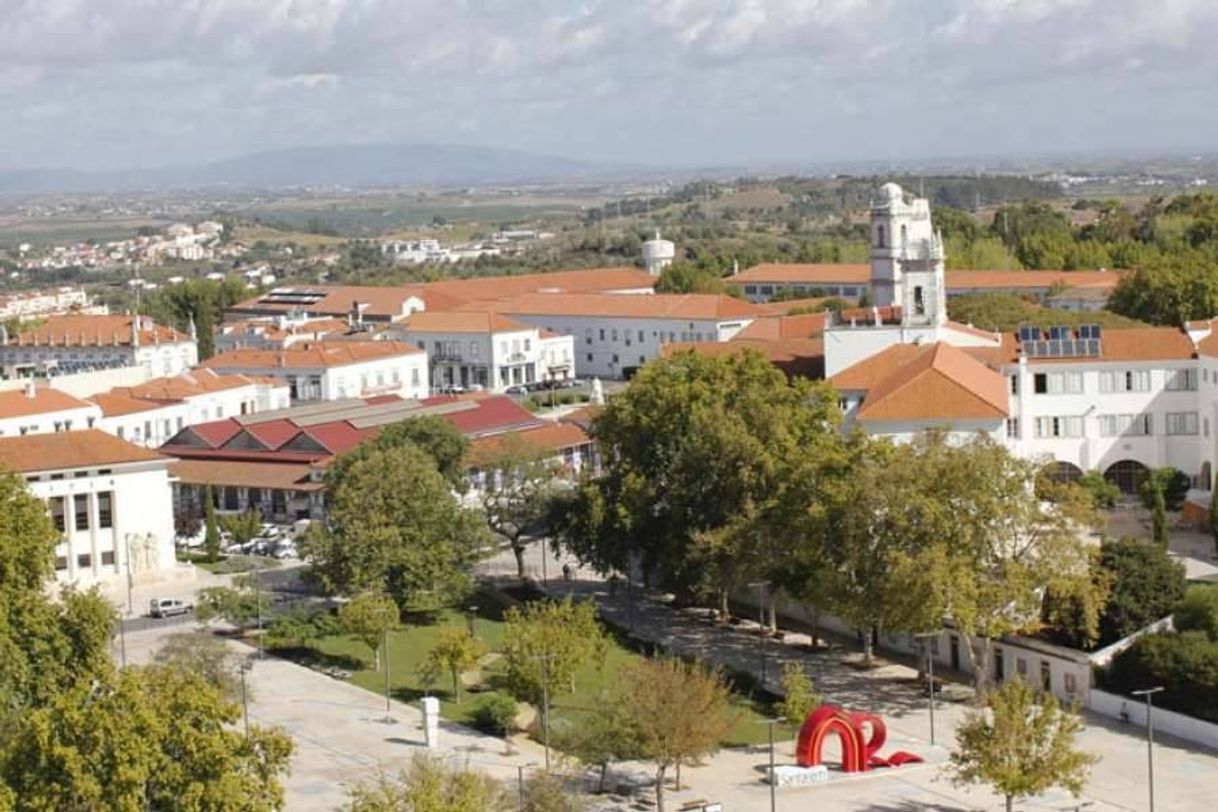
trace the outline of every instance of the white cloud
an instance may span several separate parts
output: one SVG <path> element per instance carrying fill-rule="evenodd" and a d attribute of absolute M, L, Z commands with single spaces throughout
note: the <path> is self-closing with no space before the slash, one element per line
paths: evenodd
<path fill-rule="evenodd" d="M 1206 0 L 637 0 L 0 0 L 0 103 L 13 110 L 68 109 L 89 128 L 64 128 L 57 117 L 25 114 L 0 132 L 0 152 L 19 164 L 180 161 L 182 148 L 201 157 L 294 143 L 351 141 L 353 132 L 406 141 L 454 140 L 618 158 L 717 162 L 985 152 L 1065 146 L 1203 143 L 1218 125 L 1218 111 L 1196 104 L 1218 69 L 1210 44 L 1218 35 L 1218 3 Z M 1115 133 L 1105 118 L 1127 125 Z"/>

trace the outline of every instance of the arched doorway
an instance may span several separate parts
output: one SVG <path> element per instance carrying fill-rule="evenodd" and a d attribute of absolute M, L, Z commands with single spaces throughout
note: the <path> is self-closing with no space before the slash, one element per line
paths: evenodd
<path fill-rule="evenodd" d="M 1142 463 L 1132 460 L 1121 460 L 1110 466 L 1104 473 L 1104 478 L 1116 486 L 1126 495 L 1136 494 L 1140 486 L 1149 474 L 1149 468 Z"/>
<path fill-rule="evenodd" d="M 1042 474 L 1053 482 L 1060 484 L 1071 484 L 1078 483 L 1082 478 L 1084 474 L 1083 470 L 1072 463 L 1065 461 L 1055 461 L 1046 465 L 1042 470 Z"/>

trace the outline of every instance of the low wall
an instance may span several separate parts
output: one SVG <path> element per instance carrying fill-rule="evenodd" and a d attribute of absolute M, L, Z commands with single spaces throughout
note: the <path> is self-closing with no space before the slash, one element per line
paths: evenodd
<path fill-rule="evenodd" d="M 1218 750 L 1218 725 L 1172 711 L 1156 707 L 1153 714 L 1154 730 L 1190 742 Z M 1146 702 L 1142 699 L 1117 695 L 1093 687 L 1089 694 L 1088 708 L 1097 714 L 1120 721 L 1124 711 L 1130 725 L 1144 729 L 1146 722 Z"/>

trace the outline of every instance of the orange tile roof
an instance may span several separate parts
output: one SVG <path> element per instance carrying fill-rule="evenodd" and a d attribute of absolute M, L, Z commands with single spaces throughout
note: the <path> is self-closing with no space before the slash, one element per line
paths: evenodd
<path fill-rule="evenodd" d="M 490 333 L 528 330 L 527 326 L 493 312 L 436 312 L 427 311 L 413 314 L 401 324 L 401 329 L 411 332 L 464 333 Z"/>
<path fill-rule="evenodd" d="M 1103 271 L 1015 270 L 1011 271 L 997 270 L 949 270 L 944 273 L 948 291 L 967 289 L 1012 289 L 1049 288 L 1059 284 L 1069 288 L 1101 288 L 1110 290 L 1116 287 L 1123 275 L 1122 271 Z"/>
<path fill-rule="evenodd" d="M 90 396 L 90 400 L 98 406 L 105 417 L 113 417 L 153 410 L 164 407 L 166 403 L 132 397 L 122 387 Z"/>
<path fill-rule="evenodd" d="M 605 294 L 531 293 L 496 302 L 477 302 L 464 306 L 462 310 L 488 310 L 517 315 L 538 315 L 689 320 L 712 320 L 755 319 L 760 313 L 756 305 L 729 296 L 708 294 L 665 294 L 643 295 Z"/>
<path fill-rule="evenodd" d="M 822 335 L 830 314 L 822 312 L 813 314 L 759 318 L 741 330 L 733 340 L 752 339 L 804 339 Z"/>
<path fill-rule="evenodd" d="M 507 298 L 535 292 L 591 293 L 653 288 L 655 280 L 645 271 L 638 268 L 621 266 L 613 267 L 446 280 L 428 283 L 423 287 L 430 291 L 435 291 L 466 301 Z"/>
<path fill-rule="evenodd" d="M 661 350 L 661 357 L 669 357 L 680 352 L 689 351 L 699 355 L 711 357 L 729 357 L 748 350 L 759 352 L 774 365 L 789 375 L 821 379 L 824 373 L 824 344 L 822 338 L 780 339 L 743 339 L 738 336 L 727 342 L 676 342 L 664 345 Z"/>
<path fill-rule="evenodd" d="M 202 394 L 233 389 L 253 385 L 259 382 L 248 376 L 237 374 L 222 374 L 208 368 L 200 368 L 175 376 L 152 379 L 127 390 L 130 395 L 137 398 L 175 401 Z M 276 385 L 282 385 L 282 381 L 276 381 Z"/>
<path fill-rule="evenodd" d="M 880 352 L 870 356 L 839 372 L 829 380 L 839 391 L 869 390 L 891 375 L 914 358 L 922 348 L 917 345 L 911 344 L 895 344 Z"/>
<path fill-rule="evenodd" d="M 15 390 L 0 391 L 0 419 L 4 419 L 76 409 L 88 408 L 90 404 L 67 393 L 50 387 L 35 387 L 31 396 L 21 389 Z"/>
<path fill-rule="evenodd" d="M 178 459 L 169 466 L 170 473 L 184 483 L 196 485 L 215 485 L 290 490 L 314 491 L 324 489 L 324 483 L 310 481 L 311 466 L 306 463 L 293 463 L 258 461 L 198 459 Z"/>
<path fill-rule="evenodd" d="M 796 309 L 816 307 L 827 301 L 830 297 L 791 299 L 761 303 L 756 304 L 762 312 L 771 315 L 785 315 Z"/>
<path fill-rule="evenodd" d="M 305 368 L 323 368 L 343 366 L 386 357 L 422 354 L 422 350 L 413 345 L 397 341 L 345 341 L 305 342 L 285 348 L 265 349 L 236 349 L 217 354 L 203 363 L 206 368 L 219 370 Z"/>
<path fill-rule="evenodd" d="M 92 315 L 75 314 L 60 316 L 51 316 L 36 326 L 26 330 L 11 338 L 9 342 L 22 345 L 91 346 L 130 345 L 132 340 L 132 322 L 135 317 L 128 315 Z M 190 337 L 169 327 L 155 324 L 148 316 L 141 316 L 142 321 L 139 331 L 139 338 L 142 345 L 150 345 L 157 342 L 170 343 L 190 341 Z"/>
<path fill-rule="evenodd" d="M 283 326 L 267 317 L 224 323 L 219 327 L 226 337 L 238 338 L 242 336 L 261 336 L 268 340 L 281 340 L 293 335 L 314 336 L 346 331 L 350 327 L 346 319 L 327 317 L 307 320 Z"/>
<path fill-rule="evenodd" d="M 1102 332 L 1100 347 L 1101 351 L 1099 357 L 1060 357 L 1028 358 L 1028 364 L 1081 364 L 1103 362 L 1142 362 L 1191 359 L 1196 355 L 1192 341 L 1182 329 L 1173 327 L 1137 327 L 1133 328 L 1105 328 Z M 1020 359 L 1020 345 L 1015 333 L 1003 333 L 1001 345 L 997 348 L 975 347 L 960 348 L 968 354 L 991 365 L 1015 364 Z M 1212 353 L 1218 354 L 1218 341 L 1210 345 Z M 1206 355 L 1203 340 L 1196 349 Z"/>
<path fill-rule="evenodd" d="M 857 414 L 861 422 L 882 421 L 961 419 L 1004 419 L 1009 413 L 1006 378 L 950 344 L 938 342 L 927 346 L 897 345 L 879 353 L 896 355 L 890 373 L 866 387 L 867 393 Z M 846 370 L 832 380 L 839 389 L 860 387 L 841 385 Z M 882 365 L 873 365 L 874 372 Z"/>
<path fill-rule="evenodd" d="M 729 277 L 724 281 L 737 284 L 774 283 L 831 284 L 864 284 L 870 281 L 871 271 L 869 265 L 858 263 L 841 264 L 819 263 L 761 263 Z"/>
<path fill-rule="evenodd" d="M 96 428 L 56 433 L 34 434 L 18 437 L 0 438 L 0 467 L 24 473 L 161 460 L 166 459 L 153 451 L 132 444 Z"/>
<path fill-rule="evenodd" d="M 231 307 L 227 313 L 241 315 L 264 315 L 297 311 L 344 318 L 351 312 L 353 304 L 358 302 L 367 306 L 364 310 L 365 317 L 382 320 L 389 320 L 402 317 L 406 301 L 412 297 L 420 299 L 427 309 L 450 309 L 463 300 L 422 285 L 392 286 L 306 285 L 281 286 Z M 309 304 L 274 300 L 275 294 L 284 292 L 315 293 L 318 297 Z"/>
<path fill-rule="evenodd" d="M 517 444 L 524 450 L 542 452 L 554 452 L 591 443 L 591 439 L 581 426 L 574 422 L 558 422 L 527 430 L 490 435 L 473 439 L 470 444 L 466 459 L 467 465 L 474 466 L 486 465 L 491 462 L 500 454 Z"/>

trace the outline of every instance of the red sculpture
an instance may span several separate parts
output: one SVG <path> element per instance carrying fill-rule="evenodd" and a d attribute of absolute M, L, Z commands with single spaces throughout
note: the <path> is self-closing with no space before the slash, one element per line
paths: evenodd
<path fill-rule="evenodd" d="M 797 763 L 802 767 L 811 767 L 820 764 L 824 740 L 831 734 L 837 735 L 841 743 L 843 772 L 863 772 L 875 767 L 893 767 L 923 761 L 921 757 L 901 750 L 886 758 L 876 755 L 886 740 L 886 727 L 879 717 L 869 713 L 847 711 L 835 705 L 822 705 L 808 716 L 801 728 L 797 742 Z M 869 727 L 869 735 L 864 736 L 864 725 Z"/>

